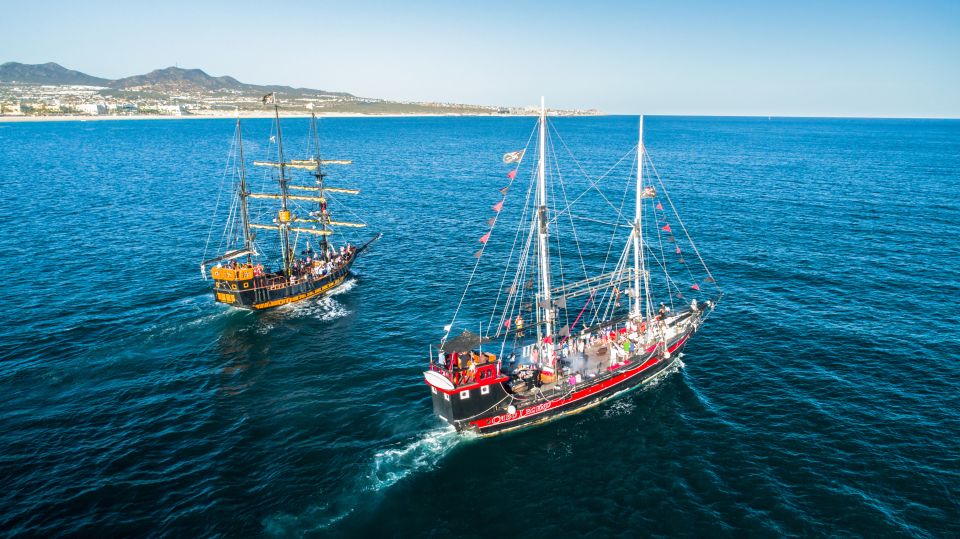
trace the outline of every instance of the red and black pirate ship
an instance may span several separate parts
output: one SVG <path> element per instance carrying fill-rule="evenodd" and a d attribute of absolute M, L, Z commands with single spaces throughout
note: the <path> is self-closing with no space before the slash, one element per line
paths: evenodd
<path fill-rule="evenodd" d="M 611 222 L 593 210 L 586 215 L 577 214 L 577 204 L 590 190 L 604 195 L 598 185 L 609 173 L 595 180 L 588 177 L 584 191 L 571 199 L 564 183 L 555 154 L 549 160 L 547 150 L 555 146 L 543 105 L 536 130 L 539 143 L 527 185 L 524 205 L 517 208 L 516 231 L 505 236 L 512 241 L 490 314 L 475 324 L 480 333 L 465 332 L 449 339 L 478 269 L 496 265 L 481 262 L 510 192 L 517 180 L 526 150 L 505 154 L 503 162 L 516 164 L 507 175 L 511 183 L 499 191 L 504 197 L 494 205 L 489 231 L 482 237 L 474 271 L 452 319 L 424 374 L 437 416 L 457 429 L 487 435 L 525 427 L 586 409 L 678 369 L 681 349 L 712 312 L 722 293 L 687 232 L 644 148 L 642 116 L 639 143 L 620 162 L 633 155 L 637 167 L 631 167 L 619 209 L 604 196 L 607 205 L 615 211 Z M 584 249 L 577 237 L 577 219 L 612 227 L 613 235 L 602 263 L 585 263 Z M 635 201 L 633 212 L 622 212 L 630 187 Z M 614 264 L 611 256 L 617 237 L 624 243 Z M 687 262 L 685 248 L 699 261 L 695 268 Z M 560 192 L 565 205 L 559 206 L 549 195 Z M 676 234 L 670 224 L 673 219 L 684 235 Z M 560 224 L 569 220 L 569 227 L 561 231 Z M 571 154 L 567 162 L 579 164 Z"/>
<path fill-rule="evenodd" d="M 206 279 L 206 267 L 210 266 L 214 284 L 213 291 L 216 301 L 242 309 L 263 310 L 327 294 L 345 282 L 357 257 L 379 238 L 380 233 L 358 246 L 339 232 L 343 229 L 363 228 L 367 224 L 334 220 L 331 213 L 331 203 L 336 195 L 357 195 L 359 190 L 327 186 L 325 165 L 348 165 L 350 161 L 321 159 L 316 115 L 311 113 L 310 134 L 313 155 L 306 159 L 285 161 L 278 103 L 274 94 L 264 96 L 264 104 L 272 103 L 274 110 L 274 133 L 269 139 L 276 144 L 276 161 L 254 161 L 253 165 L 265 167 L 273 172 L 264 178 L 264 184 L 275 184 L 279 188 L 273 192 L 250 192 L 246 173 L 240 119 L 237 120 L 230 168 L 236 173 L 235 196 L 228 198 L 230 204 L 223 236 L 217 249 L 221 254 L 201 262 L 201 271 Z M 306 171 L 313 181 L 305 184 L 295 180 L 293 171 Z M 270 232 L 267 238 L 258 238 L 256 231 Z M 312 248 L 311 238 L 317 239 L 317 249 Z M 251 208 L 252 202 L 261 202 L 263 206 Z"/>

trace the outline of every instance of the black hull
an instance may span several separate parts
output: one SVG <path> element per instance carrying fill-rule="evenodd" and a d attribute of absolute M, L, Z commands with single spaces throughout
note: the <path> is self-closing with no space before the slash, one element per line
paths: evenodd
<path fill-rule="evenodd" d="M 225 281 L 218 281 L 214 289 L 214 296 L 216 300 L 234 307 L 249 310 L 264 310 L 320 296 L 331 291 L 344 282 L 349 274 L 355 257 L 332 273 L 319 277 L 311 275 L 295 278 L 292 282 L 288 279 L 266 276 L 233 282 Z"/>
<path fill-rule="evenodd" d="M 654 365 L 646 370 L 631 377 L 628 381 L 600 390 L 596 393 L 575 402 L 552 406 L 544 412 L 531 415 L 509 423 L 500 423 L 482 427 L 472 425 L 463 430 L 471 430 L 485 436 L 499 434 L 507 431 L 520 429 L 547 422 L 568 415 L 575 414 L 600 404 L 608 400 L 617 398 L 628 392 L 649 382 L 670 371 L 672 367 L 677 366 L 678 362 L 677 355 L 667 359 L 661 359 Z M 524 409 L 550 404 L 550 399 L 540 399 L 531 405 L 527 405 Z"/>
<path fill-rule="evenodd" d="M 232 276 L 227 280 L 216 280 L 213 292 L 215 300 L 240 309 L 253 310 L 264 310 L 320 296 L 333 290 L 344 282 L 349 275 L 353 264 L 359 256 L 382 236 L 378 235 L 354 251 L 335 271 L 322 276 L 318 276 L 308 273 L 290 279 L 280 275 L 272 275 L 254 276 L 251 269 L 228 272 Z M 215 280 L 217 270 L 213 272 Z"/>
<path fill-rule="evenodd" d="M 348 269 L 318 279 L 280 286 L 269 287 L 265 286 L 254 288 L 248 291 L 230 291 L 236 299 L 231 302 L 225 302 L 234 307 L 249 310 L 265 310 L 311 298 L 319 297 L 331 291 L 344 282 L 349 273 Z M 223 291 L 216 289 L 219 298 Z"/>

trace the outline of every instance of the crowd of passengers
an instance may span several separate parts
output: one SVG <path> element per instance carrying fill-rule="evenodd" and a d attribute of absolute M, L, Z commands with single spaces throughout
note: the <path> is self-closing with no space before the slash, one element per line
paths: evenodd
<path fill-rule="evenodd" d="M 338 269 L 355 254 L 356 248 L 349 243 L 337 250 L 332 248 L 328 250 L 327 257 L 316 253 L 311 249 L 306 250 L 301 254 L 304 255 L 291 261 L 291 276 L 295 279 L 301 279 L 309 276 L 322 277 L 334 272 Z M 284 275 L 284 270 L 281 266 L 276 272 L 267 272 L 262 264 L 239 263 L 235 260 L 228 263 L 226 267 L 234 270 L 243 269 L 253 269 L 254 277 L 279 277 Z"/>
<path fill-rule="evenodd" d="M 561 365 L 571 365 L 571 355 L 579 355 L 582 361 L 588 349 L 599 355 L 606 355 L 606 360 L 599 363 L 598 368 L 616 368 L 626 363 L 629 358 L 640 353 L 640 344 L 648 339 L 648 328 L 646 322 L 637 323 L 629 320 L 623 324 L 610 326 L 563 340 L 553 351 L 555 359 L 559 359 Z M 441 351 L 438 357 L 438 365 L 453 375 L 455 384 L 474 381 L 477 366 L 496 361 L 496 356 L 489 354 L 478 355 L 474 352 L 453 353 L 448 356 Z M 546 364 L 546 342 L 530 347 L 530 362 L 516 369 L 517 357 L 515 350 L 509 355 L 509 370 L 521 373 L 538 373 Z M 662 328 L 664 321 L 670 311 L 670 307 L 662 303 L 652 323 Z M 690 306 L 693 311 L 697 311 L 699 307 L 695 299 Z M 582 367 L 586 368 L 586 363 L 582 362 Z M 532 379 L 540 380 L 535 375 Z"/>

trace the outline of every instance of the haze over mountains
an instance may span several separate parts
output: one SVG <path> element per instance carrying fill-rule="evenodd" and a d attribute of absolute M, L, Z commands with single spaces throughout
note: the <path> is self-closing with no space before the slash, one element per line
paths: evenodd
<path fill-rule="evenodd" d="M 53 85 L 80 85 L 104 87 L 121 90 L 156 91 L 162 92 L 179 91 L 198 91 L 279 92 L 289 95 L 314 94 L 344 97 L 354 97 L 348 93 L 275 85 L 263 85 L 245 84 L 230 76 L 214 77 L 199 69 L 187 69 L 176 67 L 158 69 L 142 75 L 136 75 L 113 80 L 94 76 L 64 67 L 54 62 L 42 64 L 26 64 L 15 62 L 0 63 L 0 83 L 12 83 Z"/>

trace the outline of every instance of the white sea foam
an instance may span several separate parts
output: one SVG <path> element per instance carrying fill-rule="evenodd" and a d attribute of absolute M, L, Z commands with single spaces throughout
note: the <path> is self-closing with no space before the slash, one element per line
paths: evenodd
<path fill-rule="evenodd" d="M 366 474 L 358 478 L 360 484 L 353 490 L 344 494 L 343 499 L 335 502 L 328 499 L 321 503 L 310 507 L 299 515 L 275 514 L 263 520 L 264 533 L 269 536 L 277 537 L 302 536 L 309 533 L 327 529 L 352 513 L 355 508 L 364 504 L 363 497 L 372 497 L 412 474 L 431 469 L 462 440 L 474 436 L 458 434 L 451 426 L 422 433 L 415 439 L 399 447 L 381 450 L 375 454 Z"/>
<path fill-rule="evenodd" d="M 413 473 L 431 469 L 464 438 L 451 427 L 447 427 L 426 432 L 417 439 L 399 448 L 387 449 L 376 453 L 370 470 L 367 476 L 369 483 L 366 488 L 371 491 L 379 491 L 389 487 L 397 482 Z"/>
<path fill-rule="evenodd" d="M 356 284 L 356 279 L 349 279 L 332 291 L 319 298 L 306 300 L 282 306 L 270 311 L 268 315 L 260 320 L 255 331 L 259 334 L 267 334 L 275 328 L 281 319 L 288 318 L 312 318 L 322 321 L 331 321 L 348 316 L 352 312 L 334 298 L 352 289 Z"/>
<path fill-rule="evenodd" d="M 287 311 L 290 316 L 300 318 L 312 318 L 323 321 L 329 321 L 344 317 L 350 314 L 350 311 L 342 304 L 332 297 L 326 296 L 316 300 L 308 300 L 291 306 Z"/>
<path fill-rule="evenodd" d="M 636 406 L 631 400 L 618 400 L 607 407 L 604 411 L 603 415 L 606 417 L 614 417 L 628 415 L 632 413 L 635 410 Z"/>
<path fill-rule="evenodd" d="M 347 316 L 350 312 L 344 305 L 337 301 L 334 297 L 349 291 L 355 287 L 356 283 L 356 279 L 349 279 L 329 293 L 317 299 L 311 299 L 287 305 L 278 309 L 279 312 L 295 317 L 309 317 L 318 319 L 324 321 L 329 321 Z"/>

